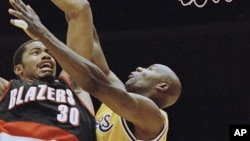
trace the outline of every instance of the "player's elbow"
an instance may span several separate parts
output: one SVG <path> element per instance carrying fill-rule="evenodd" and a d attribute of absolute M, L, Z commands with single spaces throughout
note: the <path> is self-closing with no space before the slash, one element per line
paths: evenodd
<path fill-rule="evenodd" d="M 91 8 L 90 10 L 90 3 L 88 1 L 84 0 L 82 2 L 82 0 L 80 1 L 72 1 L 72 2 L 74 6 L 74 8 L 72 8 L 68 14 L 70 15 L 67 15 L 71 18 L 75 18 L 79 17 L 83 15 L 85 15 L 90 12 Z"/>

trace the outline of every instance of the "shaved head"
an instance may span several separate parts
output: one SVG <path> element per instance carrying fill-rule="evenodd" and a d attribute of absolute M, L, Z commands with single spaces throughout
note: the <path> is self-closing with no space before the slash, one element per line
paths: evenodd
<path fill-rule="evenodd" d="M 158 106 L 158 107 L 162 109 L 170 106 L 174 104 L 178 99 L 181 93 L 182 89 L 181 83 L 178 77 L 174 71 L 167 66 L 160 64 L 154 64 L 146 68 L 139 67 L 133 72 L 129 75 L 129 79 L 126 83 L 126 89 L 130 92 L 136 93 L 142 95 L 143 95 L 153 100 Z"/>

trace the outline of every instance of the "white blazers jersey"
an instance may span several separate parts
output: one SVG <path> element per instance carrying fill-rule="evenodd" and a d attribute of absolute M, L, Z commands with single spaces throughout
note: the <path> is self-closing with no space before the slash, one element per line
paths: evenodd
<path fill-rule="evenodd" d="M 121 118 L 120 116 L 115 113 L 104 104 L 102 104 L 98 111 L 96 115 L 97 124 L 96 125 L 96 130 L 97 140 L 100 141 L 140 141 L 140 139 L 136 139 L 131 130 L 129 129 L 128 124 L 125 119 Z M 165 141 L 167 140 L 168 124 L 168 119 L 167 115 L 165 111 L 161 110 L 161 113 L 164 115 L 165 119 L 165 123 L 164 128 L 160 134 L 152 140 L 150 141 Z"/>

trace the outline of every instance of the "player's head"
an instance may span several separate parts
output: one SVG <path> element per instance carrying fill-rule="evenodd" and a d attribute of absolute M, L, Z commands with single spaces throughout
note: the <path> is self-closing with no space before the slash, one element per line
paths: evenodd
<path fill-rule="evenodd" d="M 132 92 L 140 94 L 145 96 L 151 99 L 162 109 L 168 107 L 172 105 L 176 102 L 180 95 L 182 90 L 181 82 L 180 81 L 176 74 L 168 67 L 164 65 L 159 64 L 155 64 L 145 68 L 139 67 L 133 72 L 129 75 L 129 78 L 125 84 L 128 92 Z"/>
<path fill-rule="evenodd" d="M 30 80 L 37 80 L 50 81 L 54 79 L 56 74 L 56 63 L 54 58 L 49 54 L 48 50 L 44 45 L 44 44 L 39 41 L 33 40 L 29 40 L 21 45 L 16 51 L 13 57 L 13 63 L 14 71 L 18 78 L 19 78 L 25 81 Z"/>

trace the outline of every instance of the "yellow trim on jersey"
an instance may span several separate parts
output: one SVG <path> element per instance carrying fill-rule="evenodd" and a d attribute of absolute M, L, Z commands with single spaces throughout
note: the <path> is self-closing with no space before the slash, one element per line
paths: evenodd
<path fill-rule="evenodd" d="M 111 110 L 106 105 L 102 104 L 96 115 L 97 124 L 96 127 L 97 140 L 100 141 L 142 141 L 140 140 L 135 138 L 135 137 L 129 128 L 125 119 L 122 118 Z M 168 119 L 166 111 L 160 110 L 163 115 L 165 118 L 165 123 L 163 131 L 154 139 L 150 141 L 166 141 L 167 137 L 168 127 Z"/>

